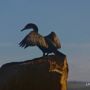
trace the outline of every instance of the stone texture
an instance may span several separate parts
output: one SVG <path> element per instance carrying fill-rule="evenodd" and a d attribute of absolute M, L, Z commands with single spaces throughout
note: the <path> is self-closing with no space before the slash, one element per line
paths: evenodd
<path fill-rule="evenodd" d="M 21 62 L 13 62 L 5 64 L 0 68 L 0 90 L 67 90 L 67 86 L 68 70 L 68 66 L 67 59 L 65 55 L 61 53 L 59 56 L 55 55 L 46 56 L 44 57 L 36 58 L 32 60 L 29 60 Z"/>

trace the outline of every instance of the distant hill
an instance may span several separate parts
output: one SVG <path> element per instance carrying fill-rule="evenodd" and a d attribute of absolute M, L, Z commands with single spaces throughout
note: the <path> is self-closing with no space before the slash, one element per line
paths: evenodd
<path fill-rule="evenodd" d="M 88 82 L 75 81 L 69 81 L 68 84 L 68 90 L 90 90 L 90 83 Z"/>

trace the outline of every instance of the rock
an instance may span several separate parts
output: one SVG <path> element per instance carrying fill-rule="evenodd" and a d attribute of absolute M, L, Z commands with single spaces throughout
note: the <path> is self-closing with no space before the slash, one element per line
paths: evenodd
<path fill-rule="evenodd" d="M 65 55 L 61 53 L 61 55 L 57 56 L 58 55 L 53 55 L 37 58 L 32 60 L 28 60 L 23 62 L 15 62 L 4 64 L 0 69 L 0 90 L 67 90 L 67 86 L 68 70 L 68 66 L 67 59 Z"/>

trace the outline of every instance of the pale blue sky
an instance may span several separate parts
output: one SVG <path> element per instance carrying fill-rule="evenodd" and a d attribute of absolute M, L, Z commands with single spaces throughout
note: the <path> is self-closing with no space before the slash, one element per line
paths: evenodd
<path fill-rule="evenodd" d="M 90 81 L 90 0 L 36 0 L 0 0 L 0 65 L 9 62 L 21 61 L 38 57 L 42 56 L 42 52 L 36 47 L 31 47 L 26 49 L 20 48 L 18 44 L 22 39 L 29 31 L 21 32 L 20 31 L 27 23 L 32 22 L 38 25 L 39 29 L 39 31 L 42 35 L 46 35 L 50 33 L 52 31 L 56 32 L 61 41 L 62 47 L 61 51 L 67 55 L 69 66 L 70 67 L 69 80 L 86 80 Z"/>

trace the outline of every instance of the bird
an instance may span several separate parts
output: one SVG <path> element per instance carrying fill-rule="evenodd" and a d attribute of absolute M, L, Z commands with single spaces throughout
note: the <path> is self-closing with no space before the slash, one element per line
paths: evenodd
<path fill-rule="evenodd" d="M 55 32 L 52 32 L 46 36 L 42 36 L 42 35 L 38 33 L 38 28 L 36 24 L 32 23 L 29 23 L 25 25 L 23 29 L 21 29 L 21 31 L 28 30 L 28 29 L 32 29 L 31 33 L 30 31 L 29 34 L 26 35 L 19 44 L 20 47 L 22 47 L 26 48 L 30 46 L 36 46 L 43 52 L 43 56 L 45 56 L 51 53 L 55 53 L 54 54 L 58 52 L 57 49 L 61 48 L 61 44 L 59 39 Z"/>

